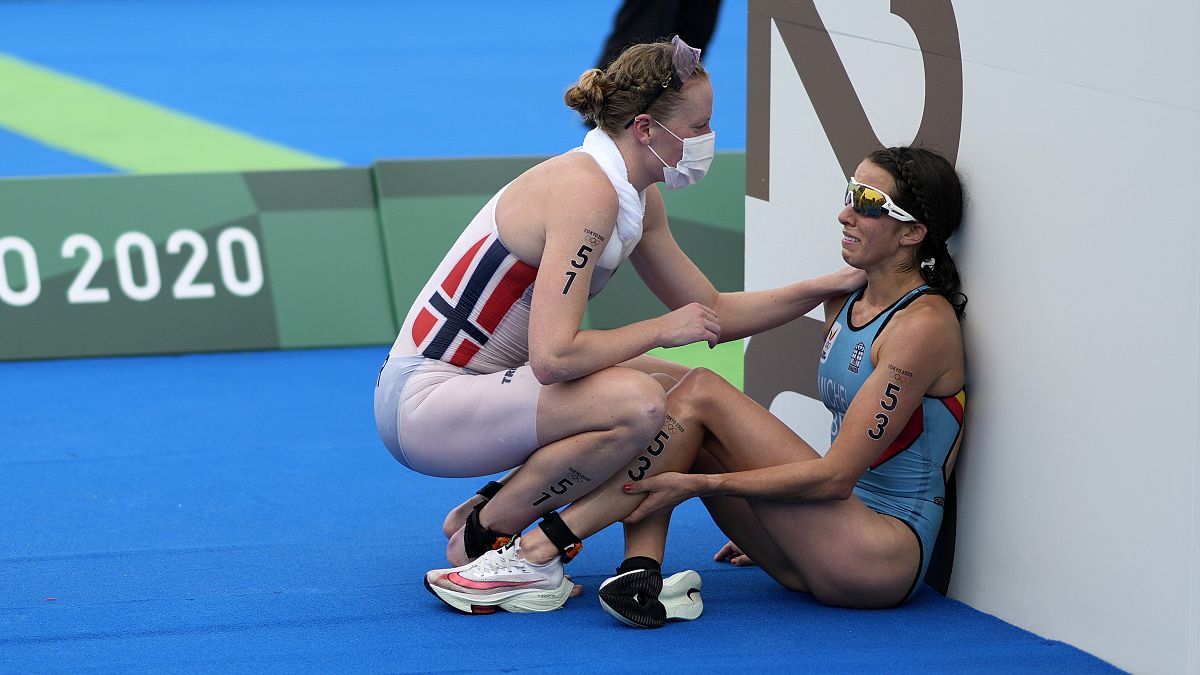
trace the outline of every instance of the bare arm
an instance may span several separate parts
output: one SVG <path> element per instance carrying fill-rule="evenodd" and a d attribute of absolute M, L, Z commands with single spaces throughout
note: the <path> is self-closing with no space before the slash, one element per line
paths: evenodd
<path fill-rule="evenodd" d="M 606 178 L 599 174 L 575 179 L 570 186 L 571 199 L 548 198 L 545 209 L 546 237 L 534 288 L 530 321 L 530 365 L 537 378 L 543 385 L 572 380 L 631 359 L 655 347 L 680 345 L 703 339 L 714 341 L 719 330 L 710 311 L 702 307 L 690 307 L 679 312 L 611 330 L 580 330 L 596 262 L 606 245 L 620 245 L 613 232 L 617 211 L 616 197 Z"/>
<path fill-rule="evenodd" d="M 661 197 L 655 188 L 647 189 L 647 206 L 643 240 L 630 258 L 647 287 L 671 310 L 694 301 L 714 309 L 721 326 L 720 342 L 736 340 L 774 328 L 802 316 L 826 300 L 861 287 L 865 282 L 865 275 L 860 271 L 849 268 L 830 274 L 772 289 L 757 291 L 719 292 L 681 249 L 669 229 Z"/>
<path fill-rule="evenodd" d="M 910 314 L 893 322 L 879 348 L 877 366 L 849 407 L 836 440 L 825 457 L 769 469 L 714 476 L 706 481 L 705 494 L 719 494 L 771 500 L 820 500 L 849 498 L 855 483 L 867 469 L 899 435 L 932 386 L 952 365 L 951 355 L 956 353 L 956 325 L 944 325 L 944 318 L 924 308 L 916 308 Z"/>
<path fill-rule="evenodd" d="M 961 359 L 956 320 L 941 313 L 921 309 L 893 322 L 879 348 L 876 367 L 848 409 L 837 439 L 824 457 L 750 471 L 707 475 L 665 474 L 639 482 L 630 491 L 652 493 L 630 518 L 634 520 L 690 497 L 723 495 L 762 500 L 795 501 L 818 501 L 848 499 L 857 480 L 899 435 L 934 383 L 952 367 L 955 359 Z M 754 448 L 739 448 L 743 452 L 752 452 Z"/>

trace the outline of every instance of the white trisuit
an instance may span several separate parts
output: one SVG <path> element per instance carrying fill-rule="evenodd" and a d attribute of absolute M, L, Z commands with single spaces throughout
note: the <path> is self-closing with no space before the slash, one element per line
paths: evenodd
<path fill-rule="evenodd" d="M 499 238 L 495 218 L 495 206 L 505 190 L 501 189 L 477 214 L 447 254 L 416 299 L 377 379 L 374 405 L 377 428 L 384 443 L 399 461 L 415 471 L 434 476 L 463 477 L 492 474 L 520 465 L 538 448 L 536 421 L 537 404 L 542 387 L 527 364 L 530 308 L 537 268 L 516 258 Z M 589 291 L 591 296 L 599 292 L 641 239 L 646 196 L 629 184 L 625 164 L 614 142 L 598 128 L 588 133 L 581 148 L 576 149 L 592 156 L 610 179 L 618 196 L 619 212 L 615 230 L 597 261 Z"/>

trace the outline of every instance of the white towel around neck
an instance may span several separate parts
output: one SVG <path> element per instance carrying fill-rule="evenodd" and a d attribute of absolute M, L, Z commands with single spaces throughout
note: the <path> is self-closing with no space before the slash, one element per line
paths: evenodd
<path fill-rule="evenodd" d="M 621 260 L 626 259 L 641 239 L 646 200 L 644 191 L 638 192 L 629 182 L 627 168 L 624 160 L 614 141 L 597 127 L 586 134 L 582 147 L 577 149 L 591 155 L 610 180 L 618 196 L 619 210 L 616 225 L 617 236 L 622 246 Z"/>

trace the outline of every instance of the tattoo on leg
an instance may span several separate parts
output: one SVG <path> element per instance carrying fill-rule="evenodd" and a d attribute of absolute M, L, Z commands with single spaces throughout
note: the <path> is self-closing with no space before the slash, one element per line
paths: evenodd
<path fill-rule="evenodd" d="M 644 454 L 637 458 L 639 465 L 633 469 L 628 470 L 628 474 L 633 481 L 640 481 L 645 477 L 646 473 L 652 466 L 653 462 L 653 458 L 658 457 L 665 450 L 666 444 L 670 437 L 666 430 L 660 430 L 652 442 L 647 448 Z"/>
<path fill-rule="evenodd" d="M 568 467 L 569 476 L 560 480 L 555 484 L 544 490 L 536 501 L 532 502 L 531 506 L 537 506 L 551 498 L 552 495 L 563 495 L 567 490 L 578 482 L 591 482 L 591 479 L 572 467 Z"/>

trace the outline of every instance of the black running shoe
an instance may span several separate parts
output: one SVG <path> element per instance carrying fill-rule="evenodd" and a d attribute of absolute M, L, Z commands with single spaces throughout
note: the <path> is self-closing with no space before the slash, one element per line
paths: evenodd
<path fill-rule="evenodd" d="M 677 573 L 663 580 L 659 570 L 630 570 L 610 578 L 602 583 L 599 590 L 600 602 L 605 611 L 624 624 L 635 627 L 650 628 L 662 627 L 668 620 L 691 620 L 699 617 L 703 610 L 703 602 L 700 594 L 701 578 L 697 572 L 690 570 Z"/>

